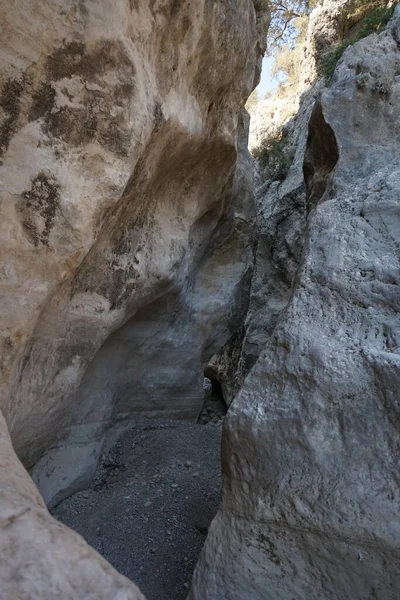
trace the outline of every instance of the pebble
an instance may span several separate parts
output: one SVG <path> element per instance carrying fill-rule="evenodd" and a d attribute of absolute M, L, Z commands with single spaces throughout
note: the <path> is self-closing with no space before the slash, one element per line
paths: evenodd
<path fill-rule="evenodd" d="M 69 510 L 69 525 L 75 525 L 80 534 L 87 534 L 100 552 L 107 556 L 112 555 L 114 563 L 129 576 L 137 578 L 146 590 L 148 598 L 186 598 L 191 586 L 191 574 L 210 522 L 201 523 L 201 515 L 212 516 L 217 507 L 217 498 L 212 488 L 219 492 L 219 437 L 213 431 L 201 429 L 195 424 L 173 424 L 169 432 L 147 430 L 140 445 L 148 458 L 152 457 L 151 469 L 146 466 L 140 449 L 134 454 L 131 450 L 131 435 L 138 434 L 125 432 L 121 455 L 97 476 L 101 487 L 94 493 L 92 489 L 87 490 L 89 499 L 84 499 L 81 493 L 76 495 L 76 503 L 82 514 L 77 516 L 73 498 L 65 500 L 58 512 Z M 180 569 L 175 581 L 170 577 L 180 560 Z M 107 514 L 119 525 L 111 528 L 113 521 L 103 518 Z M 126 469 L 114 469 L 114 464 L 118 467 L 126 462 Z M 132 546 L 133 533 L 137 539 Z M 98 512 L 92 508 L 95 501 Z M 177 442 L 184 441 L 181 449 Z"/>

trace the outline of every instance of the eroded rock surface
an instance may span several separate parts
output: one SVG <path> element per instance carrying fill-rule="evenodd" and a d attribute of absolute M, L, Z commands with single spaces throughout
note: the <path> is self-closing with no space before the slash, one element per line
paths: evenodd
<path fill-rule="evenodd" d="M 71 492 L 92 476 L 106 426 L 113 418 L 125 418 L 136 412 L 195 417 L 201 407 L 203 370 L 208 359 L 228 340 L 236 326 L 236 300 L 247 286 L 253 263 L 253 205 L 243 199 L 241 173 L 235 174 L 238 152 L 246 152 L 246 115 L 241 109 L 257 80 L 264 41 L 266 14 L 255 10 L 252 0 L 184 2 L 130 2 L 123 0 L 107 5 L 72 1 L 58 3 L 26 0 L 1 10 L 3 41 L 2 65 L 1 124 L 2 331 L 2 407 L 17 454 L 33 474 L 47 501 L 60 500 L 59 493 Z"/>
<path fill-rule="evenodd" d="M 190 600 L 239 600 L 250 597 L 254 600 L 374 598 L 397 599 L 400 587 L 400 549 L 398 519 L 399 496 L 398 473 L 399 410 L 396 395 L 400 370 L 399 268 L 400 220 L 399 188 L 400 174 L 398 121 L 400 108 L 399 67 L 399 12 L 396 8 L 396 19 L 383 34 L 370 36 L 347 49 L 336 70 L 332 84 L 315 104 L 311 115 L 304 162 L 307 219 L 303 238 L 303 244 L 288 303 L 267 339 L 259 357 L 228 413 L 223 431 L 223 504 L 213 524 L 194 577 Z"/>
<path fill-rule="evenodd" d="M 258 79 L 265 38 L 266 12 L 256 9 L 252 0 L 185 0 L 118 0 L 114 2 L 23 0 L 17 3 L 0 2 L 1 48 L 0 62 L 1 296 L 1 406 L 17 456 L 32 473 L 47 503 L 57 502 L 92 478 L 106 427 L 114 420 L 140 413 L 195 417 L 202 406 L 203 369 L 207 361 L 231 336 L 237 320 L 237 298 L 247 291 L 253 260 L 253 208 L 240 191 L 249 182 L 236 167 L 238 154 L 246 151 L 246 116 L 242 107 Z M 11 466 L 21 473 L 21 483 L 5 470 L 5 500 L 13 506 L 1 537 L 7 553 L 4 563 L 5 598 L 91 598 L 140 598 L 134 586 L 119 576 L 78 537 L 52 520 L 15 455 L 10 453 Z M 19 485 L 30 489 L 19 499 Z M 12 452 L 8 438 L 6 454 Z"/>
<path fill-rule="evenodd" d="M 85 543 L 79 535 L 55 520 L 48 512 L 41 497 L 31 479 L 14 453 L 4 419 L 0 413 L 0 489 L 1 493 L 0 514 L 0 548 L 1 552 L 0 575 L 1 598 L 5 600 L 54 600 L 57 596 L 67 600 L 83 599 L 88 600 L 146 600 L 135 585 L 112 568 L 110 564 Z"/>

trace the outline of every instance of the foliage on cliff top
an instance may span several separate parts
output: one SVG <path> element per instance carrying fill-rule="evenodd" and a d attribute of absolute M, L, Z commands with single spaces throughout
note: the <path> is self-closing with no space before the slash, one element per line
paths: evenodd
<path fill-rule="evenodd" d="M 349 20 L 364 11 L 365 16 L 361 19 L 359 28 L 357 34 L 349 38 L 344 40 L 331 52 L 327 55 L 323 63 L 323 74 L 328 84 L 332 77 L 337 64 L 346 49 L 358 41 L 374 33 L 378 33 L 384 29 L 392 17 L 394 9 L 394 5 L 388 7 L 388 2 L 383 0 L 377 0 L 371 1 L 365 0 L 361 0 L 353 13 L 346 16 Z"/>
<path fill-rule="evenodd" d="M 280 87 L 283 88 L 293 86 L 297 88 L 300 78 L 300 70 L 302 53 L 307 33 L 308 19 L 308 14 L 296 19 L 294 25 L 295 37 L 292 43 L 283 45 L 276 48 L 273 55 L 274 60 L 271 72 L 273 76 L 283 76 L 283 80 Z"/>
<path fill-rule="evenodd" d="M 308 18 L 309 14 L 316 4 L 316 0 L 270 0 L 271 21 L 268 33 L 268 45 L 267 52 L 272 55 L 278 48 L 287 46 L 293 49 L 295 47 L 298 36 L 298 29 L 299 19 Z"/>

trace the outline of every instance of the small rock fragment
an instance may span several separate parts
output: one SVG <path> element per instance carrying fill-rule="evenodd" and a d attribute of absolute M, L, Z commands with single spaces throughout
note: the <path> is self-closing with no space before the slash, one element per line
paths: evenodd
<path fill-rule="evenodd" d="M 203 535 L 207 535 L 209 526 L 209 520 L 203 517 L 200 517 L 196 520 L 195 525 L 198 531 Z"/>

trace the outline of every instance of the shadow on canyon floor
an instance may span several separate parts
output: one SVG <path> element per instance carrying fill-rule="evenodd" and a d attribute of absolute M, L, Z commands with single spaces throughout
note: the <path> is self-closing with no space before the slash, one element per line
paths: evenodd
<path fill-rule="evenodd" d="M 194 567 L 205 539 L 208 525 L 217 511 L 220 497 L 220 450 L 221 422 L 202 425 L 189 422 L 153 419 L 138 421 L 123 432 L 103 455 L 91 486 L 87 490 L 76 493 L 53 510 L 55 517 L 78 532 L 121 573 L 138 584 L 148 600 L 182 600 L 186 597 Z"/>

